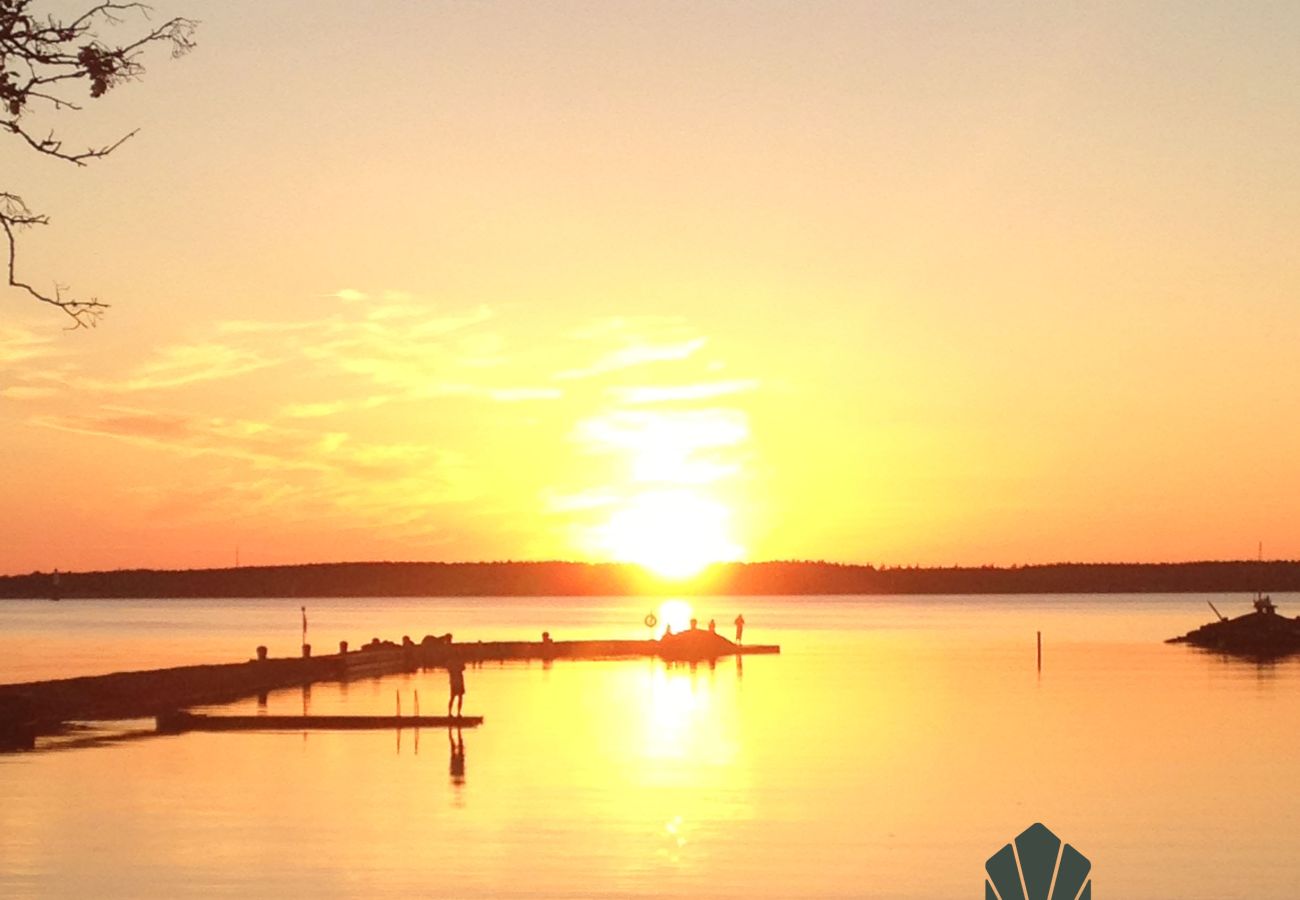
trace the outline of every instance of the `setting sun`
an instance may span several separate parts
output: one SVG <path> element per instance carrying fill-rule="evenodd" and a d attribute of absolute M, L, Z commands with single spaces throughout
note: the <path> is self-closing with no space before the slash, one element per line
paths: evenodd
<path fill-rule="evenodd" d="M 674 633 L 679 633 L 688 629 L 694 613 L 692 607 L 685 599 L 673 598 L 664 601 L 659 607 L 657 613 L 658 626 L 666 631 L 670 629 Z"/>
<path fill-rule="evenodd" d="M 717 501 L 688 490 L 657 490 L 638 495 L 611 516 L 599 533 L 605 549 L 615 560 L 636 563 L 665 578 L 682 579 L 696 575 L 711 563 L 739 559 L 744 550 L 732 540 L 729 533 L 730 510 Z"/>

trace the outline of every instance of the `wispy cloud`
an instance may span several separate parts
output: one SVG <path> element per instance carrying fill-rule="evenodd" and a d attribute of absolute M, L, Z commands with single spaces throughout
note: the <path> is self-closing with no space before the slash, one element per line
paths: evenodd
<path fill-rule="evenodd" d="M 586 511 L 610 507 L 620 501 L 621 496 L 618 492 L 603 488 L 594 488 L 568 493 L 564 493 L 552 490 L 543 491 L 545 509 L 553 513 L 568 513 Z"/>
<path fill-rule="evenodd" d="M 566 337 L 579 341 L 610 342 L 621 342 L 645 340 L 652 338 L 667 340 L 693 336 L 693 331 L 685 318 L 678 316 L 643 315 L 639 316 L 607 316 L 594 318 L 567 330 Z"/>
<path fill-rule="evenodd" d="M 610 394 L 621 403 L 635 405 L 708 399 L 748 392 L 756 389 L 760 383 L 757 379 L 734 379 L 725 381 L 668 386 L 648 386 L 614 387 L 608 389 Z"/>
<path fill-rule="evenodd" d="M 83 434 L 105 436 L 187 456 L 200 456 L 229 464 L 248 482 L 250 472 L 257 483 L 289 485 L 288 494 L 311 497 L 314 504 L 326 503 L 330 509 L 364 514 L 387 524 L 418 521 L 439 504 L 467 502 L 480 492 L 461 452 L 417 442 L 358 442 L 347 432 L 324 432 L 250 420 L 200 416 L 123 407 L 105 407 L 90 413 L 41 416 L 32 421 L 45 427 Z"/>
<path fill-rule="evenodd" d="M 686 359 L 705 346 L 707 339 L 701 337 L 675 343 L 661 344 L 636 344 L 620 348 L 605 354 L 587 366 L 558 372 L 555 377 L 562 380 L 589 378 L 651 363 Z"/>
<path fill-rule="evenodd" d="M 197 343 L 172 345 L 164 348 L 123 380 L 116 382 L 97 382 L 101 390 L 124 393 L 175 388 L 199 382 L 228 379 L 275 365 L 277 360 L 264 357 L 255 352 L 225 343 L 209 341 Z"/>
<path fill-rule="evenodd" d="M 512 403 L 539 400 L 558 400 L 564 396 L 563 391 L 555 388 L 547 387 L 515 387 L 509 388 L 489 389 L 486 395 L 496 402 Z"/>
<path fill-rule="evenodd" d="M 577 425 L 576 440 L 590 452 L 616 454 L 626 458 L 631 481 L 677 485 L 715 483 L 735 474 L 741 468 L 739 459 L 722 452 L 746 444 L 750 434 L 747 416 L 737 410 L 725 409 L 657 411 L 618 410 L 584 420 Z"/>
<path fill-rule="evenodd" d="M 576 518 L 606 515 L 637 490 L 657 486 L 713 485 L 739 471 L 748 437 L 748 420 L 734 409 L 672 409 L 754 390 L 757 380 L 727 377 L 709 367 L 708 340 L 686 320 L 674 317 L 608 318 L 570 326 L 514 320 L 485 305 L 454 308 L 395 291 L 371 292 L 346 288 L 317 303 L 319 316 L 308 320 L 233 319 L 190 330 L 185 339 L 158 346 L 137 359 L 104 360 L 92 371 L 86 357 L 63 351 L 51 338 L 0 326 L 0 398 L 30 425 L 131 443 L 154 452 L 201 460 L 181 470 L 204 473 L 181 490 L 140 497 L 170 515 L 229 517 L 259 510 L 314 520 L 328 517 L 342 529 L 362 521 L 439 541 L 437 506 L 458 503 L 467 523 L 498 535 L 514 529 L 525 540 L 536 536 L 516 522 L 527 496 L 543 511 Z M 510 434 L 516 422 L 556 445 L 536 449 L 549 463 L 576 454 L 575 480 L 552 465 L 541 481 L 504 498 L 483 466 L 485 454 L 499 464 L 503 450 L 481 446 L 482 434 Z M 619 385 L 617 374 L 627 371 L 636 382 Z"/>
<path fill-rule="evenodd" d="M 18 385 L 0 389 L 0 397 L 11 400 L 38 400 L 57 396 L 59 392 L 57 388 L 26 385 Z"/>
<path fill-rule="evenodd" d="M 278 335 L 299 333 L 318 332 L 332 322 L 337 320 L 337 316 L 328 316 L 321 320 L 306 322 L 284 322 L 249 320 L 229 320 L 216 324 L 215 331 L 221 335 L 255 335 L 274 334 Z"/>
<path fill-rule="evenodd" d="M 33 332 L 19 326 L 0 323 L 0 367 L 7 367 L 51 356 L 57 353 L 53 338 Z"/>

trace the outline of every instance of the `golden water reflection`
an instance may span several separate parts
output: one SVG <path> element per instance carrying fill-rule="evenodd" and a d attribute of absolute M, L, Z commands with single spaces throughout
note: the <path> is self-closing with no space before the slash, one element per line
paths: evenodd
<path fill-rule="evenodd" d="M 783 655 L 691 667 L 646 660 L 487 665 L 467 670 L 466 713 L 487 716 L 481 729 L 389 733 L 191 734 L 53 754 L 0 757 L 0 896 L 88 895 L 130 896 L 219 892 L 248 894 L 410 896 L 440 885 L 456 896 L 845 897 L 947 898 L 979 894 L 983 859 L 1033 821 L 1043 821 L 1093 859 L 1108 895 L 1129 898 L 1292 898 L 1298 870 L 1300 809 L 1285 781 L 1300 759 L 1292 725 L 1300 715 L 1300 664 L 1242 665 L 1149 639 L 1167 623 L 1117 604 L 1095 623 L 1090 612 L 1010 603 L 930 614 L 930 607 L 808 602 L 791 610 L 747 598 L 745 615 L 758 636 L 781 614 Z M 431 671 L 342 685 L 317 684 L 310 695 L 311 712 L 391 713 L 399 695 L 404 709 L 438 710 L 447 692 L 446 672 Z M 268 713 L 298 713 L 304 696 L 297 690 L 270 694 Z M 1043 676 L 1035 670 L 1034 630 L 1047 622 Z M 256 712 L 254 698 L 235 708 Z"/>

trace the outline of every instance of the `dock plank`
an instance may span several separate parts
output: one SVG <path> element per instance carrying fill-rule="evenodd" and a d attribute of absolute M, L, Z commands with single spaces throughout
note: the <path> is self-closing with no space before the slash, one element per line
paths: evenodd
<path fill-rule="evenodd" d="M 472 728 L 482 724 L 483 716 L 398 716 L 364 715 L 216 715 L 177 712 L 156 716 L 157 732 L 174 734 L 192 731 L 307 730 L 381 730 L 399 728 L 439 727 Z"/>

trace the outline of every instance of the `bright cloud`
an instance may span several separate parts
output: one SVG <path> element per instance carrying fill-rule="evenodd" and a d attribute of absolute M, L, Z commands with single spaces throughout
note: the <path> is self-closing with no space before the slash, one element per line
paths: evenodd
<path fill-rule="evenodd" d="M 758 388 L 760 382 L 755 379 L 737 379 L 733 380 L 693 384 L 661 386 L 612 387 L 608 391 L 620 402 L 633 405 L 709 399 L 752 391 Z"/>
<path fill-rule="evenodd" d="M 187 469 L 165 488 L 130 487 L 141 504 L 199 521 L 242 520 L 254 509 L 260 517 L 386 528 L 435 548 L 448 538 L 448 506 L 455 506 L 456 528 L 512 537 L 522 552 L 610 554 L 608 540 L 666 509 L 654 496 L 693 491 L 677 508 L 715 510 L 718 500 L 699 492 L 722 486 L 742 471 L 749 432 L 745 415 L 716 401 L 759 387 L 755 379 L 709 380 L 721 362 L 707 357 L 707 340 L 682 319 L 649 317 L 554 324 L 540 333 L 534 322 L 513 321 L 484 305 L 450 309 L 407 294 L 343 289 L 311 321 L 229 319 L 106 369 L 87 370 L 84 358 L 45 337 L 13 327 L 0 327 L 0 397 L 13 402 L 26 425 L 119 442 L 145 453 L 173 454 Z M 637 386 L 610 383 L 631 368 L 640 373 Z M 711 400 L 713 408 L 677 408 Z M 648 378 L 651 365 L 667 385 Z"/>

